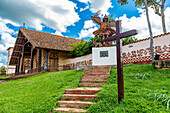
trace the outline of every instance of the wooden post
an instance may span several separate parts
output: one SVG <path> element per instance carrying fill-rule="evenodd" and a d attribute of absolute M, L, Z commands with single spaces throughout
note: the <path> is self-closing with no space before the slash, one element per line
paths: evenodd
<path fill-rule="evenodd" d="M 46 73 L 48 70 L 48 50 L 46 50 L 45 55 L 45 62 L 44 69 Z"/>
<path fill-rule="evenodd" d="M 31 54 L 30 61 L 30 73 L 32 73 L 33 63 L 33 54 L 34 48 L 32 46 L 31 50 Z"/>
<path fill-rule="evenodd" d="M 20 61 L 20 59 L 21 55 L 18 59 L 18 60 L 15 71 L 15 75 L 18 75 L 19 73 Z"/>
<path fill-rule="evenodd" d="M 40 51 L 38 53 L 38 57 L 37 68 L 37 72 L 40 72 L 41 70 L 41 51 L 42 53 L 41 49 L 37 50 Z"/>
<path fill-rule="evenodd" d="M 117 52 L 117 70 L 118 78 L 117 76 L 118 82 L 118 102 L 120 102 L 123 98 L 124 100 L 124 88 L 123 73 L 123 68 L 122 55 L 121 51 L 122 47 L 122 40 L 120 38 L 116 38 L 116 42 Z M 119 35 L 121 32 L 121 22 L 120 21 L 116 21 L 116 35 Z"/>
<path fill-rule="evenodd" d="M 18 65 L 16 65 L 15 71 L 15 75 L 18 75 Z"/>
<path fill-rule="evenodd" d="M 23 46 L 22 53 L 22 60 L 21 65 L 21 69 L 20 72 L 21 70 L 20 74 L 22 74 L 23 70 L 24 57 L 25 46 Z"/>

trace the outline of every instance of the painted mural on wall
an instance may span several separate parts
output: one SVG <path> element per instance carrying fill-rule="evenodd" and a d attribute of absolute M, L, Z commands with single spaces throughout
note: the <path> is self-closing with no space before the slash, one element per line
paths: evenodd
<path fill-rule="evenodd" d="M 138 64 L 149 63 L 153 62 L 151 60 L 151 53 L 150 48 L 146 48 L 146 49 L 135 50 L 130 52 L 125 52 L 122 54 L 123 58 L 123 63 L 126 64 L 133 63 Z M 153 47 L 154 49 L 154 55 L 159 54 L 160 56 L 159 60 L 165 60 L 170 59 L 170 43 L 169 45 L 157 46 Z"/>
<path fill-rule="evenodd" d="M 92 66 L 92 58 L 91 60 L 87 60 L 73 63 L 64 65 L 65 70 L 68 68 L 75 69 L 79 66 Z"/>

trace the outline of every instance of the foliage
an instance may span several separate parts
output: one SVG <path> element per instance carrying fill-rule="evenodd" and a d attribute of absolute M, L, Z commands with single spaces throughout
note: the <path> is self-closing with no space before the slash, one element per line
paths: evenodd
<path fill-rule="evenodd" d="M 134 37 L 129 37 L 122 39 L 122 45 L 128 44 L 134 42 L 138 41 L 138 39 Z"/>
<path fill-rule="evenodd" d="M 153 10 L 154 8 L 155 14 L 156 14 L 162 17 L 162 22 L 163 32 L 166 33 L 167 32 L 166 29 L 165 21 L 164 10 L 166 0 L 146 0 L 147 2 L 147 6 L 152 8 Z M 135 1 L 135 6 L 138 6 L 136 7 L 141 6 L 145 7 L 144 0 L 132 0 Z M 120 5 L 128 4 L 128 0 L 118 0 L 118 3 L 122 4 Z"/>
<path fill-rule="evenodd" d="M 40 74 L 30 77 L 16 80 L 7 82 L 2 84 L 0 84 L 0 113 L 49 113 L 53 108 L 57 108 L 56 103 L 60 99 L 62 94 L 64 94 L 65 89 L 75 88 L 78 87 L 79 82 L 84 72 L 85 71 L 68 70 L 70 71 L 51 72 Z"/>
<path fill-rule="evenodd" d="M 129 65 L 124 67 L 123 72 L 124 70 L 124 95 L 125 93 L 124 100 L 119 104 L 118 105 L 117 95 L 118 97 L 117 90 L 117 70 L 115 69 L 111 69 L 111 73 L 108 80 L 107 85 L 104 85 L 102 90 L 97 94 L 98 96 L 95 101 L 97 103 L 96 105 L 92 105 L 88 110 L 92 113 L 140 113 L 151 113 L 149 112 L 157 113 L 155 112 L 162 113 L 166 113 L 170 112 L 169 108 L 170 96 L 169 90 L 170 88 L 170 83 L 169 85 L 170 77 L 170 70 L 166 70 L 154 69 L 152 65 L 150 64 L 141 64 L 139 65 L 131 64 Z M 144 75 L 148 78 L 146 79 L 141 79 L 145 76 Z M 134 77 L 134 76 L 138 78 L 134 78 Z"/>
<path fill-rule="evenodd" d="M 6 68 L 7 67 L 3 66 L 1 68 L 1 74 L 4 75 L 6 74 Z"/>
<path fill-rule="evenodd" d="M 80 40 L 82 41 L 80 43 L 70 44 L 71 48 L 70 55 L 73 57 L 79 57 L 84 55 L 88 55 L 88 54 L 92 53 L 92 47 L 94 47 L 93 42 L 94 41 L 98 38 L 100 37 L 93 37 L 95 38 L 91 38 L 88 42 L 84 42 L 84 40 Z M 102 42 L 101 38 L 96 42 Z"/>

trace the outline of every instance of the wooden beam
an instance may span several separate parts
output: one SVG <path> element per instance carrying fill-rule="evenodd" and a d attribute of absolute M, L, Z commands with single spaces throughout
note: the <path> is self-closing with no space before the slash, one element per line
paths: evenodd
<path fill-rule="evenodd" d="M 12 56 L 12 58 L 20 58 L 17 56 Z"/>
<path fill-rule="evenodd" d="M 139 32 L 136 30 L 131 30 L 123 33 L 119 33 L 115 35 L 108 38 L 103 39 L 103 41 L 112 41 L 117 39 L 118 38 L 122 39 L 123 38 L 127 38 L 125 37 L 135 35 Z"/>
<path fill-rule="evenodd" d="M 14 51 L 12 52 L 20 53 L 23 51 Z"/>
<path fill-rule="evenodd" d="M 15 44 L 15 46 L 19 46 L 23 47 L 23 45 L 19 44 Z"/>
<path fill-rule="evenodd" d="M 20 36 L 16 37 L 20 39 L 25 39 L 25 37 Z"/>
<path fill-rule="evenodd" d="M 117 39 L 116 37 L 117 51 L 117 72 L 118 78 L 117 76 L 118 86 L 118 102 L 120 102 L 123 98 L 124 100 L 124 87 L 123 72 L 123 60 L 121 50 L 122 52 L 122 39 L 121 41 L 119 36 Z M 121 31 L 121 21 L 116 21 L 116 35 L 122 36 L 120 35 Z M 124 33 L 122 33 L 123 35 L 124 37 Z"/>

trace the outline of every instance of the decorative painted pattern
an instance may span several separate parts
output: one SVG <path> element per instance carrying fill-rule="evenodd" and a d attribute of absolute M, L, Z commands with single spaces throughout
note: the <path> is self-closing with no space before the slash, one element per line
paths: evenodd
<path fill-rule="evenodd" d="M 135 50 L 130 52 L 125 52 L 122 54 L 123 58 L 123 63 L 126 64 L 131 63 L 140 64 L 151 63 L 152 61 L 151 57 L 151 53 L 150 48 L 146 48 L 146 49 Z M 165 60 L 170 59 L 170 44 L 168 45 L 164 45 L 161 47 L 162 46 L 157 46 L 153 47 L 154 51 L 154 55 L 159 54 L 160 54 L 160 56 L 159 60 Z"/>

